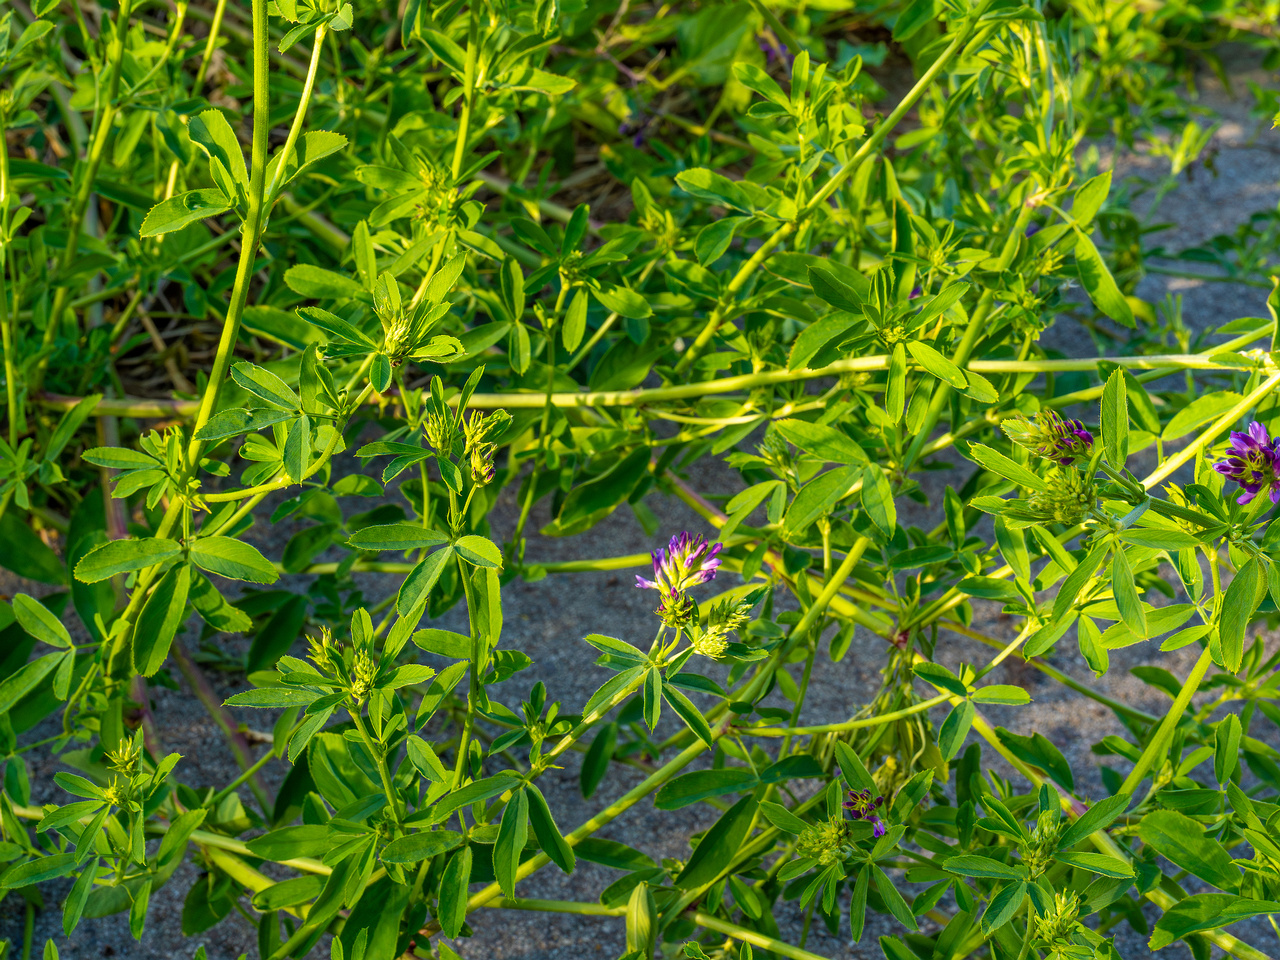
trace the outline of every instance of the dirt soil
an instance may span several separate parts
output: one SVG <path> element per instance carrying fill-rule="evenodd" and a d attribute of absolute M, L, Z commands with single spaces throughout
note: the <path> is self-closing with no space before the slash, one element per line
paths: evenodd
<path fill-rule="evenodd" d="M 592 665 L 595 653 L 580 638 L 595 631 L 645 644 L 655 632 L 651 595 L 632 586 L 632 571 L 551 575 L 537 583 L 512 582 L 506 589 L 504 646 L 525 651 L 535 664 L 505 684 L 502 695 L 514 707 L 537 679 L 570 711 L 577 711 L 608 674 Z M 1230 60 L 1235 99 L 1212 77 L 1205 78 L 1201 100 L 1226 120 L 1215 136 L 1217 177 L 1202 169 L 1164 200 L 1159 219 L 1175 224 L 1157 238 L 1173 251 L 1234 230 L 1255 211 L 1274 208 L 1280 193 L 1280 137 L 1250 118 L 1247 78 L 1273 88 L 1277 80 L 1247 51 L 1236 50 Z M 52 935 L 63 958 L 150 960 L 189 958 L 203 944 L 211 960 L 232 960 L 242 954 L 256 955 L 256 930 L 235 913 L 208 933 L 185 938 L 179 930 L 183 899 L 199 872 L 187 863 L 151 899 L 146 933 L 140 943 L 131 939 L 125 915 L 83 922 L 72 938 L 62 936 L 59 903 L 66 890 L 35 915 L 36 951 Z M 624 949 L 623 921 L 615 918 L 583 918 L 531 912 L 485 910 L 472 917 L 476 935 L 453 944 L 465 960 L 564 960 L 618 956 Z M 989 709 L 989 720 L 1023 734 L 1040 731 L 1065 751 L 1077 773 L 1081 797 L 1095 800 L 1105 794 L 1090 745 L 1121 728 L 1110 710 L 1076 695 L 1021 663 L 1009 663 L 990 679 L 1025 686 L 1035 701 L 1026 708 Z M 182 681 L 177 691 L 153 687 L 153 709 L 164 748 L 184 755 L 177 776 L 193 786 L 226 784 L 239 773 L 221 735 Z M 679 500 L 655 493 L 647 501 L 660 520 L 659 533 L 649 538 L 629 511 L 620 511 L 584 535 L 567 541 L 533 537 L 528 558 L 549 561 L 643 553 L 681 528 L 713 535 L 707 524 Z M 885 658 L 884 642 L 860 630 L 847 657 L 839 664 L 818 658 L 801 722 L 818 723 L 846 720 L 874 695 Z M 1111 673 L 1096 681 L 1068 638 L 1050 659 L 1054 666 L 1136 707 L 1163 714 L 1169 700 L 1129 674 L 1132 667 L 1153 663 L 1184 677 L 1195 659 L 1190 649 L 1161 654 L 1152 643 L 1112 652 Z M 1139 295 L 1156 302 L 1167 292 L 1182 293 L 1188 323 L 1201 330 L 1241 316 L 1265 315 L 1265 290 L 1239 285 L 1151 276 L 1141 283 Z M 644 801 L 600 833 L 638 848 L 654 857 L 687 858 L 689 835 L 710 825 L 716 812 L 703 805 L 663 814 Z M 539 781 L 562 829 L 569 830 L 617 798 L 642 778 L 638 771 L 618 767 L 589 802 L 580 797 L 577 777 L 580 754 L 570 754 L 564 767 Z M 519 887 L 525 897 L 594 901 L 617 872 L 582 862 L 571 877 L 547 867 Z M 805 947 L 829 958 L 880 958 L 877 936 L 894 931 L 895 923 L 872 913 L 860 944 L 849 943 L 847 920 L 838 938 L 817 924 Z M 29 753 L 35 803 L 67 801 L 51 782 L 60 765 L 43 751 Z M 938 644 L 943 663 L 986 662 L 990 649 L 946 633 Z M 739 483 L 724 466 L 707 462 L 689 477 L 694 489 L 731 493 Z M 21 898 L 11 892 L 0 904 L 0 936 L 21 944 L 24 912 Z M 1270 926 L 1257 921 L 1235 925 L 1230 932 L 1267 953 L 1280 949 Z M 1116 174 L 1156 176 L 1166 162 L 1140 154 L 1119 156 Z M 1051 333 L 1050 342 L 1068 355 L 1092 353 L 1087 337 L 1065 325 Z M 274 557 L 294 530 L 284 523 L 276 528 L 259 527 L 247 536 Z M 1012 623 L 989 607 L 979 610 L 974 627 L 998 638 L 1012 638 Z M 508 537 L 518 511 L 508 493 L 493 516 L 495 541 Z M 1116 943 L 1123 957 L 1149 957 L 1144 937 L 1124 926 Z M 793 904 L 781 904 L 777 916 L 786 940 L 800 943 L 801 919 Z M 242 675 L 209 672 L 219 696 L 226 697 L 246 686 Z M 370 603 L 383 598 L 394 584 L 372 575 L 360 575 Z M 8 576 L 0 580 L 0 591 L 44 593 L 46 589 Z M 267 787 L 276 788 L 286 768 L 275 761 L 263 771 Z M 438 625 L 465 630 L 465 613 L 455 608 Z M 262 715 L 242 710 L 242 721 L 253 728 L 270 729 Z M 1017 781 L 1017 775 L 996 760 L 991 768 Z M 732 586 L 734 575 L 724 575 L 715 586 Z"/>

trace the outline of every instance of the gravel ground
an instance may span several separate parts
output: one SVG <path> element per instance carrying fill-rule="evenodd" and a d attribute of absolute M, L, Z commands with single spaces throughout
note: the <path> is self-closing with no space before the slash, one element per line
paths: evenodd
<path fill-rule="evenodd" d="M 580 637 L 596 631 L 644 643 L 655 631 L 650 596 L 631 587 L 630 571 L 552 575 L 537 583 L 514 582 L 505 589 L 505 645 L 529 653 L 535 665 L 504 685 L 506 702 L 516 705 L 536 680 L 545 681 L 551 696 L 576 711 L 606 676 Z M 1245 79 L 1275 87 L 1275 77 L 1262 71 L 1249 53 L 1236 50 L 1230 63 L 1239 99 L 1232 99 L 1215 79 L 1205 81 L 1201 101 L 1226 120 L 1215 136 L 1217 178 L 1202 169 L 1165 199 L 1158 218 L 1175 224 L 1158 237 L 1172 251 L 1231 231 L 1256 211 L 1274 207 L 1280 192 L 1280 139 L 1268 131 L 1255 139 Z M 84 922 L 72 938 L 63 938 L 57 904 L 36 914 L 37 943 L 55 935 L 63 958 L 188 958 L 203 943 L 211 960 L 228 960 L 256 950 L 253 926 L 234 914 L 208 933 L 188 939 L 179 932 L 182 902 L 198 871 L 186 864 L 164 888 L 152 894 L 147 930 L 140 944 L 130 937 L 124 915 Z M 555 960 L 618 956 L 623 950 L 622 920 L 486 910 L 474 918 L 477 935 L 455 945 L 465 959 Z M 1039 730 L 1063 749 L 1078 774 L 1082 796 L 1095 799 L 1104 793 L 1090 745 L 1121 728 L 1107 709 L 1073 694 L 1021 663 L 1006 664 L 991 680 L 1025 686 L 1035 700 L 1028 708 L 989 711 L 989 719 L 1024 734 Z M 177 775 L 193 786 L 225 784 L 238 773 L 222 737 L 182 682 L 178 690 L 153 688 L 154 711 L 164 748 L 184 754 Z M 678 529 L 713 532 L 680 501 L 656 493 L 646 500 L 660 520 L 659 534 L 648 538 L 629 511 L 620 511 L 583 536 L 570 540 L 532 539 L 528 557 L 546 561 L 645 552 Z M 802 718 L 807 724 L 844 720 L 874 695 L 884 660 L 884 642 L 861 631 L 840 665 L 818 658 Z M 1162 655 L 1150 644 L 1113 652 L 1111 673 L 1095 682 L 1071 642 L 1062 642 L 1053 665 L 1136 707 L 1163 714 L 1168 700 L 1129 674 L 1132 667 L 1153 662 L 1183 677 L 1194 659 L 1188 650 Z M 1187 321 L 1198 330 L 1265 311 L 1265 292 L 1252 287 L 1152 275 L 1143 281 L 1138 293 L 1150 302 L 1181 292 Z M 686 858 L 688 835 L 713 823 L 714 811 L 702 806 L 661 814 L 644 801 L 600 833 L 660 857 Z M 577 754 L 571 754 L 564 768 L 539 781 L 562 828 L 568 830 L 617 798 L 640 779 L 639 772 L 619 768 L 588 803 L 577 792 Z M 527 897 L 593 900 L 617 873 L 583 862 L 570 878 L 549 867 L 520 886 Z M 834 958 L 881 957 L 875 938 L 893 925 L 873 914 L 859 946 L 815 928 L 807 949 Z M 944 635 L 937 654 L 944 663 L 986 662 L 989 649 L 954 635 Z M 30 755 L 36 803 L 58 800 L 50 779 L 60 765 L 39 751 Z M 717 463 L 699 464 L 690 479 L 696 489 L 729 493 L 736 487 L 732 475 Z M 0 936 L 22 942 L 23 902 L 12 893 L 0 903 Z M 1231 932 L 1266 952 L 1277 950 L 1276 937 L 1262 921 L 1234 926 Z M 1052 346 L 1077 355 L 1089 352 L 1087 338 L 1065 325 L 1049 334 Z M 1144 155 L 1123 155 L 1116 172 L 1153 177 L 1164 162 Z M 990 609 L 981 609 L 975 626 L 998 638 L 1012 638 L 1012 624 Z M 276 557 L 293 530 L 286 524 L 248 536 Z M 517 508 L 508 493 L 494 514 L 494 539 L 502 540 L 513 526 Z M 1148 957 L 1145 938 L 1124 928 L 1116 943 L 1125 958 Z M 783 904 L 777 917 L 787 940 L 799 942 L 801 919 Z M 245 686 L 240 675 L 210 673 L 219 696 L 226 696 Z M 377 602 L 393 586 L 377 577 L 361 575 L 368 600 Z M 0 591 L 40 593 L 40 587 L 2 576 Z M 262 777 L 270 788 L 278 786 L 285 767 L 273 762 Z M 438 624 L 455 629 L 464 626 L 464 613 L 455 609 Z M 244 712 L 246 724 L 264 725 L 263 718 Z M 992 769 L 1012 776 L 997 760 Z"/>

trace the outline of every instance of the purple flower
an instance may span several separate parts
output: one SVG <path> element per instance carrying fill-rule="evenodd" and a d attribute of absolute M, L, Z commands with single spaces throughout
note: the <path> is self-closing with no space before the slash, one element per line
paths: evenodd
<path fill-rule="evenodd" d="M 714 579 L 716 570 L 722 561 L 717 555 L 723 546 L 719 543 L 707 544 L 701 534 L 695 536 L 686 531 L 673 536 L 665 551 L 661 548 L 653 552 L 654 579 L 649 580 L 637 575 L 635 584 L 639 588 L 660 590 L 665 594 L 677 595 L 692 587 Z"/>
<path fill-rule="evenodd" d="M 1237 482 L 1244 490 L 1236 501 L 1242 505 L 1249 504 L 1264 487 L 1268 488 L 1272 504 L 1280 503 L 1280 485 L 1277 481 L 1277 466 L 1280 461 L 1280 437 L 1273 441 L 1264 425 L 1256 421 L 1250 424 L 1247 433 L 1232 432 L 1227 461 L 1214 464 L 1213 469 L 1225 477 Z"/>
<path fill-rule="evenodd" d="M 887 828 L 876 811 L 885 803 L 885 796 L 873 796 L 868 788 L 861 791 L 849 791 L 843 807 L 849 814 L 850 819 L 866 821 L 872 824 L 874 829 L 874 836 L 878 838 L 884 836 Z"/>
<path fill-rule="evenodd" d="M 791 53 L 786 45 L 777 40 L 771 31 L 767 31 L 763 34 L 756 37 L 758 47 L 766 56 L 766 65 L 772 64 L 776 60 L 786 65 L 789 70 L 793 66 L 795 55 Z"/>
<path fill-rule="evenodd" d="M 1034 421 L 1020 416 L 1003 421 L 1001 428 L 1009 439 L 1025 447 L 1044 459 L 1053 460 L 1063 466 L 1069 465 L 1079 458 L 1086 458 L 1092 449 L 1093 437 L 1080 420 L 1066 420 L 1053 410 L 1037 412 Z"/>

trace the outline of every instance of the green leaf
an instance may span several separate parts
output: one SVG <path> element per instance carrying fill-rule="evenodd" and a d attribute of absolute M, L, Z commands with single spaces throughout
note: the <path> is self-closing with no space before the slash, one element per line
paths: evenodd
<path fill-rule="evenodd" d="M 827 461 L 847 465 L 869 463 L 869 457 L 858 444 L 839 429 L 828 425 L 788 418 L 774 421 L 773 429 L 789 442 L 802 451 Z"/>
<path fill-rule="evenodd" d="M 1070 765 L 1058 747 L 1037 731 L 1029 737 L 1017 735 L 1002 727 L 997 727 L 996 731 L 1000 740 L 1010 752 L 1020 759 L 1045 771 L 1057 783 L 1068 791 L 1075 790 L 1074 778 Z"/>
<path fill-rule="evenodd" d="M 845 742 L 837 740 L 835 748 L 837 762 L 843 778 L 850 789 L 859 791 L 868 789 L 874 793 L 877 789 L 874 779 L 858 754 Z"/>
<path fill-rule="evenodd" d="M 585 290 L 579 289 L 574 294 L 566 310 L 561 333 L 565 350 L 571 353 L 575 352 L 581 343 L 585 332 L 588 307 L 588 296 Z"/>
<path fill-rule="evenodd" d="M 1224 414 L 1242 400 L 1241 395 L 1230 391 L 1220 391 L 1203 394 L 1173 415 L 1160 436 L 1166 442 L 1177 439 Z"/>
<path fill-rule="evenodd" d="M 1215 779 L 1221 784 L 1225 784 L 1232 776 L 1238 764 L 1239 749 L 1242 736 L 1242 728 L 1239 718 L 1236 714 L 1229 714 L 1218 723 L 1215 733 L 1215 746 L 1214 761 Z"/>
<path fill-rule="evenodd" d="M 1218 893 L 1203 893 L 1186 897 L 1168 908 L 1156 923 L 1149 944 L 1151 950 L 1160 950 L 1178 940 L 1195 933 L 1218 929 L 1244 919 L 1265 914 L 1280 913 L 1280 902 L 1255 900 Z"/>
<path fill-rule="evenodd" d="M 61 663 L 67 654 L 56 651 L 24 665 L 0 683 L 0 716 L 6 716 L 13 707 L 29 693 L 56 667 Z"/>
<path fill-rule="evenodd" d="M 198 566 L 207 571 L 229 579 L 265 584 L 274 582 L 279 577 L 275 567 L 253 546 L 241 540 L 220 536 L 198 538 L 191 544 L 189 554 L 191 560 Z"/>
<path fill-rule="evenodd" d="M 958 389 L 964 389 L 969 385 L 965 375 L 955 364 L 932 347 L 920 341 L 910 341 L 905 345 L 914 359 L 928 372 L 942 381 Z"/>
<path fill-rule="evenodd" d="M 503 565 L 502 554 L 498 547 L 485 537 L 474 535 L 468 535 L 459 538 L 453 543 L 453 547 L 461 558 L 475 566 L 501 569 Z"/>
<path fill-rule="evenodd" d="M 507 804 L 503 812 L 493 852 L 494 873 L 500 887 L 508 898 L 515 899 L 515 875 L 528 834 L 528 799 L 524 790 L 517 790 Z"/>
<path fill-rule="evenodd" d="M 1132 877 L 1134 873 L 1132 866 L 1124 861 L 1114 857 L 1098 853 L 1080 852 L 1064 852 L 1055 853 L 1055 858 L 1060 862 L 1085 869 L 1103 876 L 1115 878 L 1125 878 Z"/>
<path fill-rule="evenodd" d="M 785 807 L 780 804 L 764 800 L 760 805 L 761 812 L 770 823 L 780 830 L 797 836 L 807 828 L 808 824 Z"/>
<path fill-rule="evenodd" d="M 497 796 L 521 784 L 523 780 L 510 774 L 499 774 L 476 781 L 453 792 L 437 803 L 434 812 L 435 822 L 442 822 L 456 809 Z"/>
<path fill-rule="evenodd" d="M 652 309 L 644 297 L 632 289 L 617 285 L 608 284 L 592 289 L 594 296 L 610 311 L 628 319 L 639 320 L 652 316 Z"/>
<path fill-rule="evenodd" d="M 189 591 L 189 599 L 192 607 L 207 624 L 220 632 L 231 633 L 249 631 L 253 625 L 252 619 L 238 608 L 229 603 L 205 576 L 193 570 Z"/>
<path fill-rule="evenodd" d="M 937 16 L 937 0 L 912 0 L 894 21 L 892 36 L 895 42 L 904 43 L 926 26 Z"/>
<path fill-rule="evenodd" d="M 231 176 L 244 195 L 248 193 L 250 182 L 242 147 L 223 113 L 216 109 L 209 109 L 191 118 L 188 123 L 188 134 L 193 142 L 200 146 L 209 158 L 218 162 Z"/>
<path fill-rule="evenodd" d="M 869 285 L 860 287 L 849 283 L 830 266 L 809 266 L 808 271 L 809 282 L 816 296 L 840 310 L 855 314 L 862 314 L 864 302 L 869 291 Z"/>
<path fill-rule="evenodd" d="M 411 735 L 406 738 L 406 753 L 412 765 L 423 776 L 435 783 L 450 783 L 452 775 L 444 767 L 431 745 L 417 735 Z"/>
<path fill-rule="evenodd" d="M 142 223 L 139 236 L 145 238 L 177 232 L 192 223 L 223 214 L 233 208 L 219 188 L 205 188 L 191 191 L 171 197 L 158 203 L 150 209 Z"/>
<path fill-rule="evenodd" d="M 81 558 L 74 571 L 77 579 L 85 583 L 96 583 L 118 574 L 130 572 L 162 563 L 180 555 L 182 547 L 176 541 L 159 538 L 145 538 L 132 540 L 112 540 L 99 545 Z"/>
<path fill-rule="evenodd" d="M 248 841 L 246 845 L 253 856 L 277 862 L 297 858 L 322 856 L 335 845 L 330 829 L 326 824 L 305 824 L 279 828 Z"/>
<path fill-rule="evenodd" d="M 727 251 L 732 242 L 735 231 L 742 224 L 749 221 L 748 217 L 728 217 L 710 222 L 696 234 L 694 251 L 699 263 L 705 267 L 710 266 Z"/>
<path fill-rule="evenodd" d="M 857 477 L 862 474 L 862 469 L 854 466 L 842 466 L 822 473 L 804 485 L 796 495 L 788 509 L 784 522 L 784 537 L 793 538 L 802 533 L 821 516 L 832 511 L 840 500 L 852 487 Z"/>
<path fill-rule="evenodd" d="M 765 99 L 784 109 L 790 110 L 790 101 L 777 82 L 762 69 L 754 64 L 740 61 L 734 63 L 732 67 L 735 78 L 746 87 Z"/>
<path fill-rule="evenodd" d="M 1202 825 L 1181 813 L 1173 810 L 1158 810 L 1146 815 L 1139 824 L 1138 835 L 1142 841 L 1178 867 L 1225 891 L 1233 891 L 1240 887 L 1242 877 L 1231 856 L 1218 840 L 1208 837 Z"/>
<path fill-rule="evenodd" d="M 66 875 L 72 871 L 76 864 L 75 854 L 64 853 L 36 859 L 13 867 L 0 875 L 0 889 L 16 889 L 37 884 Z"/>
<path fill-rule="evenodd" d="M 745 768 L 727 768 L 695 771 L 678 776 L 664 784 L 655 795 L 654 806 L 660 810 L 673 810 L 682 808 L 709 798 L 740 792 L 754 788 L 759 782 L 755 774 Z"/>
<path fill-rule="evenodd" d="M 969 732 L 976 714 L 976 710 L 972 702 L 966 699 L 955 706 L 943 722 L 938 735 L 938 744 L 944 760 L 951 761 L 962 747 Z"/>
<path fill-rule="evenodd" d="M 705 744 L 710 747 L 714 747 L 715 741 L 708 723 L 699 709 L 681 692 L 669 683 L 662 681 L 662 692 L 663 698 L 681 718 L 693 733 Z"/>
<path fill-rule="evenodd" d="M 472 870 L 472 851 L 469 844 L 451 858 L 445 868 L 440 885 L 438 916 L 442 931 L 448 938 L 457 938 L 465 922 L 468 897 L 468 886 Z"/>
<path fill-rule="evenodd" d="M 742 845 L 753 821 L 756 810 L 756 799 L 749 795 L 742 798 L 723 814 L 707 832 L 674 882 L 677 888 L 685 890 L 697 890 L 709 884 L 719 876 Z"/>
<path fill-rule="evenodd" d="M 617 742 L 618 724 L 609 722 L 601 728 L 592 742 L 583 759 L 580 771 L 580 790 L 584 799 L 590 799 L 609 770 Z"/>
<path fill-rule="evenodd" d="M 1131 799 L 1128 795 L 1120 794 L 1102 800 L 1094 804 L 1063 832 L 1058 842 L 1058 850 L 1066 850 L 1083 840 L 1094 832 L 1104 829 L 1126 810 Z"/>
<path fill-rule="evenodd" d="M 232 696 L 224 704 L 228 706 L 241 706 L 263 708 L 298 706 L 307 706 L 320 698 L 321 694 L 311 691 L 288 687 L 266 687 L 242 692 Z"/>
<path fill-rule="evenodd" d="M 350 323 L 325 310 L 315 307 L 305 307 L 298 310 L 299 316 L 328 335 L 330 340 L 358 346 L 369 352 L 377 349 L 377 344 L 362 331 Z"/>
<path fill-rule="evenodd" d="M 1104 314 L 1124 326 L 1132 328 L 1136 326 L 1131 308 L 1121 292 L 1101 256 L 1089 236 L 1078 228 L 1074 228 L 1076 242 L 1074 250 L 1079 274 L 1082 285 L 1096 307 Z"/>
<path fill-rule="evenodd" d="M 1028 887 L 1026 882 L 1020 880 L 1002 887 L 991 900 L 981 919 L 982 931 L 988 935 L 1002 927 L 1013 917 L 1025 900 Z"/>
<path fill-rule="evenodd" d="M 423 601 L 427 598 L 439 579 L 446 565 L 453 558 L 453 546 L 448 545 L 429 554 L 415 566 L 402 584 L 397 597 L 397 610 L 402 616 L 406 616 Z"/>
<path fill-rule="evenodd" d="M 989 685 L 976 690 L 972 695 L 972 700 L 976 703 L 983 703 L 1005 705 L 1024 705 L 1031 702 L 1031 697 L 1024 688 L 1011 685 Z"/>
<path fill-rule="evenodd" d="M 530 784 L 524 791 L 528 796 L 528 806 L 529 820 L 539 847 L 566 873 L 572 873 L 576 865 L 576 860 L 573 850 L 561 833 L 542 794 L 535 785 Z"/>
<path fill-rule="evenodd" d="M 873 871 L 873 877 L 878 893 L 892 915 L 902 924 L 912 930 L 918 930 L 918 924 L 912 912 L 895 885 L 879 866 L 873 864 L 868 867 Z"/>
<path fill-rule="evenodd" d="M 44 583 L 60 585 L 67 582 L 66 569 L 62 561 L 18 515 L 16 509 L 10 507 L 0 518 L 0 566 L 22 577 Z"/>
<path fill-rule="evenodd" d="M 461 845 L 464 839 L 460 833 L 448 830 L 434 830 L 405 835 L 394 840 L 386 845 L 379 856 L 381 860 L 388 863 L 407 864 L 418 863 L 454 849 Z"/>
<path fill-rule="evenodd" d="M 1177 550 L 1198 545 L 1201 541 L 1194 536 L 1181 530 L 1167 529 L 1160 527 L 1140 527 L 1120 531 L 1119 538 L 1123 542 L 1154 549 Z"/>
<path fill-rule="evenodd" d="M 25 631 L 34 638 L 51 646 L 65 649 L 72 645 L 72 640 L 65 626 L 37 600 L 24 593 L 20 593 L 13 597 L 12 608 L 18 622 Z"/>
<path fill-rule="evenodd" d="M 295 411 L 301 409 L 301 401 L 295 392 L 280 378 L 266 369 L 242 360 L 232 366 L 231 378 L 243 389 L 267 403 L 285 410 Z"/>
<path fill-rule="evenodd" d="M 968 445 L 967 456 L 992 473 L 1036 491 L 1047 492 L 1048 487 L 1045 481 L 1026 467 L 1010 459 L 1003 454 L 983 444 L 973 443 Z"/>
<path fill-rule="evenodd" d="M 1122 621 L 1137 636 L 1145 639 L 1148 635 L 1148 627 L 1146 613 L 1138 595 L 1136 582 L 1126 554 L 1123 550 L 1115 550 L 1111 566 L 1111 580 L 1113 593 Z"/>
<path fill-rule="evenodd" d="M 348 543 L 361 550 L 374 551 L 407 551 L 435 546 L 448 541 L 444 534 L 417 524 L 400 523 L 365 527 L 350 536 Z"/>
<path fill-rule="evenodd" d="M 132 648 L 133 670 L 144 676 L 152 676 L 163 666 L 178 628 L 190 614 L 187 602 L 191 580 L 191 571 L 189 565 L 181 563 L 172 567 L 160 581 L 145 602 L 134 629 Z"/>
<path fill-rule="evenodd" d="M 1067 577 L 1055 598 L 1052 614 L 1054 620 L 1060 619 L 1073 604 L 1086 583 L 1092 578 L 1105 560 L 1110 548 L 1105 541 L 1094 546 L 1090 552 Z"/>
<path fill-rule="evenodd" d="M 751 204 L 743 190 L 735 183 L 722 175 L 704 168 L 696 168 L 678 173 L 675 179 L 681 189 L 693 196 L 706 201 L 730 207 L 747 213 L 751 213 Z"/>
<path fill-rule="evenodd" d="M 1234 674 L 1240 670 L 1243 662 L 1245 631 L 1258 605 L 1258 582 L 1261 575 L 1259 560 L 1251 557 L 1238 571 L 1226 590 L 1219 616 L 1219 633 L 1224 665 L 1229 672 Z"/>
<path fill-rule="evenodd" d="M 1022 867 L 1008 864 L 987 857 L 975 855 L 962 855 L 949 858 L 942 863 L 943 869 L 961 876 L 976 878 L 984 878 L 1014 881 L 1026 880 L 1025 871 Z"/>
<path fill-rule="evenodd" d="M 1073 205 L 1070 212 L 1077 225 L 1082 228 L 1087 227 L 1093 220 L 1108 196 L 1113 173 L 1109 170 L 1090 179 L 1075 192 Z"/>
<path fill-rule="evenodd" d="M 877 528 L 887 537 L 893 536 L 897 523 L 896 505 L 888 475 L 879 463 L 870 463 L 864 469 L 862 475 L 861 503 L 863 508 Z"/>
<path fill-rule="evenodd" d="M 1111 467 L 1118 471 L 1124 469 L 1129 449 L 1129 421 L 1127 397 L 1127 386 L 1123 369 L 1117 368 L 1110 376 L 1104 386 L 1101 404 L 1101 430 L 1106 458 Z"/>
<path fill-rule="evenodd" d="M 353 299 L 364 295 L 364 289 L 360 283 L 350 277 L 311 264 L 297 264 L 286 271 L 284 275 L 285 284 L 293 291 L 301 296 L 312 299 L 331 300 Z"/>

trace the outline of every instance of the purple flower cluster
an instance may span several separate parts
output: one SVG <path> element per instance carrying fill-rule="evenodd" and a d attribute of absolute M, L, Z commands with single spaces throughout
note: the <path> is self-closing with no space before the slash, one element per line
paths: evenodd
<path fill-rule="evenodd" d="M 886 826 L 876 811 L 885 803 L 885 796 L 873 796 L 869 788 L 861 791 L 849 791 L 843 806 L 848 813 L 851 820 L 861 820 L 873 824 L 875 838 L 883 837 L 886 832 Z"/>
<path fill-rule="evenodd" d="M 1092 435 L 1079 420 L 1066 419 L 1051 409 L 1036 413 L 1034 421 L 1018 415 L 1001 423 L 1001 428 L 1010 439 L 1045 459 L 1052 460 L 1063 466 L 1089 456 L 1093 442 Z"/>
<path fill-rule="evenodd" d="M 1232 432 L 1227 461 L 1214 464 L 1213 469 L 1221 475 L 1238 483 L 1244 490 L 1236 500 L 1241 505 L 1249 504 L 1264 488 L 1268 489 L 1272 505 L 1280 502 L 1280 483 L 1278 477 L 1280 462 L 1280 438 L 1273 440 L 1264 425 L 1256 421 L 1250 424 L 1247 433 Z"/>
<path fill-rule="evenodd" d="M 652 553 L 654 575 L 652 580 L 636 575 L 637 588 L 658 590 L 660 594 L 659 608 L 655 611 L 667 626 L 680 627 L 697 618 L 697 604 L 684 592 L 689 588 L 711 581 L 722 561 L 717 555 L 723 546 L 719 543 L 708 544 L 702 535 L 693 535 L 686 531 L 673 536 L 665 550 L 660 548 Z"/>
<path fill-rule="evenodd" d="M 653 589 L 672 594 L 682 593 L 689 588 L 711 581 L 722 561 L 717 555 L 723 547 L 720 543 L 708 544 L 701 534 L 695 536 L 685 531 L 672 537 L 665 551 L 661 547 L 652 553 L 654 578 L 650 580 L 636 575 L 637 588 Z"/>

